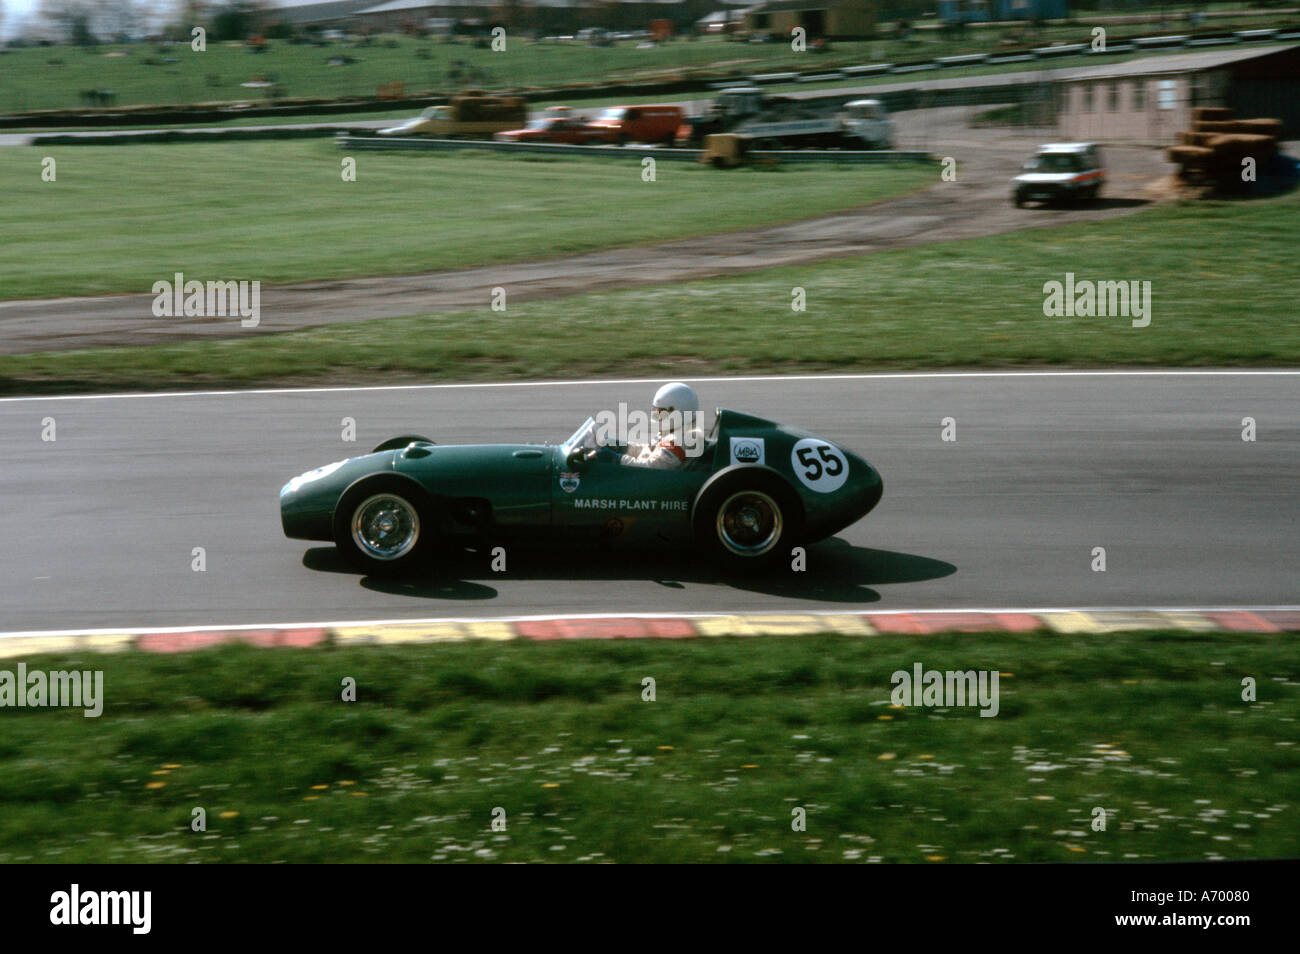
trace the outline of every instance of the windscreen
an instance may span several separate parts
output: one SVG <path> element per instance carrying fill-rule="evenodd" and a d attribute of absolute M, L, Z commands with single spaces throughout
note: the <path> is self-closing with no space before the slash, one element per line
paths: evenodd
<path fill-rule="evenodd" d="M 585 421 L 563 445 L 566 456 L 577 449 L 591 449 L 596 448 L 595 429 L 594 417 L 588 417 Z"/>
<path fill-rule="evenodd" d="M 1080 157 L 1072 154 L 1058 153 L 1043 153 L 1026 163 L 1026 170 L 1049 173 L 1062 173 L 1083 171 L 1084 165 Z"/>

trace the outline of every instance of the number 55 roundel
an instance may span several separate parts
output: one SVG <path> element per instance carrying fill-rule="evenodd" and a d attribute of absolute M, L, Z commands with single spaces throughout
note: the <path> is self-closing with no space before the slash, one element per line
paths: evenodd
<path fill-rule="evenodd" d="M 791 465 L 796 476 L 804 485 L 813 491 L 821 493 L 834 492 L 843 486 L 848 477 L 848 465 L 846 457 L 833 445 L 817 438 L 805 438 L 796 442 L 792 448 Z"/>

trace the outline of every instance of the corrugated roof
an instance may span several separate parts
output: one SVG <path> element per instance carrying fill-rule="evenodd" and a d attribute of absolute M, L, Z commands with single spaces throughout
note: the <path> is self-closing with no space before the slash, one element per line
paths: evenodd
<path fill-rule="evenodd" d="M 286 0 L 268 9 L 267 13 L 289 22 L 298 23 L 310 23 L 345 18 L 351 16 L 364 7 L 371 5 L 372 0 L 309 0 L 309 2 L 293 2 Z"/>
<path fill-rule="evenodd" d="M 1156 74 L 1166 71 L 1165 62 L 1189 62 L 1183 54 L 1143 57 L 1126 63 L 1075 69 L 1052 69 L 1046 60 L 1037 68 L 1031 67 L 1022 71 L 982 75 L 937 78 L 889 83 L 874 83 L 833 89 L 787 90 L 780 95 L 797 99 L 818 98 L 842 93 L 849 97 L 877 96 L 910 91 L 929 91 L 1000 87 L 1015 87 L 1024 85 L 1099 78 L 1121 78 L 1129 75 Z M 1229 60 L 1204 63 L 1200 54 L 1196 56 L 1201 65 L 1194 67 L 1182 66 L 1180 70 L 1213 68 L 1227 62 L 1239 62 L 1289 49 L 1296 49 L 1297 45 L 1277 45 L 1248 51 L 1236 51 L 1238 55 Z"/>
<path fill-rule="evenodd" d="M 1065 81 L 1108 78 L 1161 73 L 1197 72 L 1257 58 L 1284 50 L 1297 47 L 1293 43 L 1272 46 L 1156 56 L 1126 62 L 1105 64 L 1093 67 L 1083 67 L 1061 70 L 1054 78 Z"/>
<path fill-rule="evenodd" d="M 500 5 L 500 0 L 387 0 L 389 1 L 357 11 L 357 15 L 366 15 L 409 10 L 457 8 L 472 7 L 496 7 Z"/>
<path fill-rule="evenodd" d="M 840 0 L 763 0 L 755 5 L 745 9 L 744 13 L 765 13 L 787 11 L 823 11 L 839 5 Z"/>

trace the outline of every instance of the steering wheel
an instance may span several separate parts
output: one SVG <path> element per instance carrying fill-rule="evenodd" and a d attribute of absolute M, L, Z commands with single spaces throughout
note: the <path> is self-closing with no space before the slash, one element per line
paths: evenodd
<path fill-rule="evenodd" d="M 622 457 L 622 452 L 611 447 L 603 446 L 596 448 L 590 448 L 576 452 L 580 455 L 582 465 L 588 465 L 598 462 L 605 463 L 618 463 Z"/>

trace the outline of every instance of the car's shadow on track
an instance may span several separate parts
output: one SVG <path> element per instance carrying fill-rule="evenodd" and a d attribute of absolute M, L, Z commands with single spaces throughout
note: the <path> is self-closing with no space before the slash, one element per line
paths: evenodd
<path fill-rule="evenodd" d="M 620 582 L 653 583 L 668 589 L 682 589 L 686 583 L 724 586 L 788 599 L 836 603 L 872 603 L 881 599 L 874 586 L 926 581 L 956 573 L 955 565 L 920 555 L 852 546 L 838 537 L 807 548 L 806 569 L 795 572 L 788 563 L 762 573 L 729 573 L 700 559 L 665 551 L 624 552 L 593 547 L 562 550 L 510 547 L 505 570 L 494 571 L 489 551 L 467 551 L 438 559 L 420 571 L 397 577 L 364 575 L 350 566 L 334 547 L 313 547 L 305 552 L 302 565 L 312 570 L 359 576 L 361 586 L 374 591 L 418 598 L 442 600 L 493 600 L 501 594 L 488 582 L 555 580 L 599 583 Z"/>

